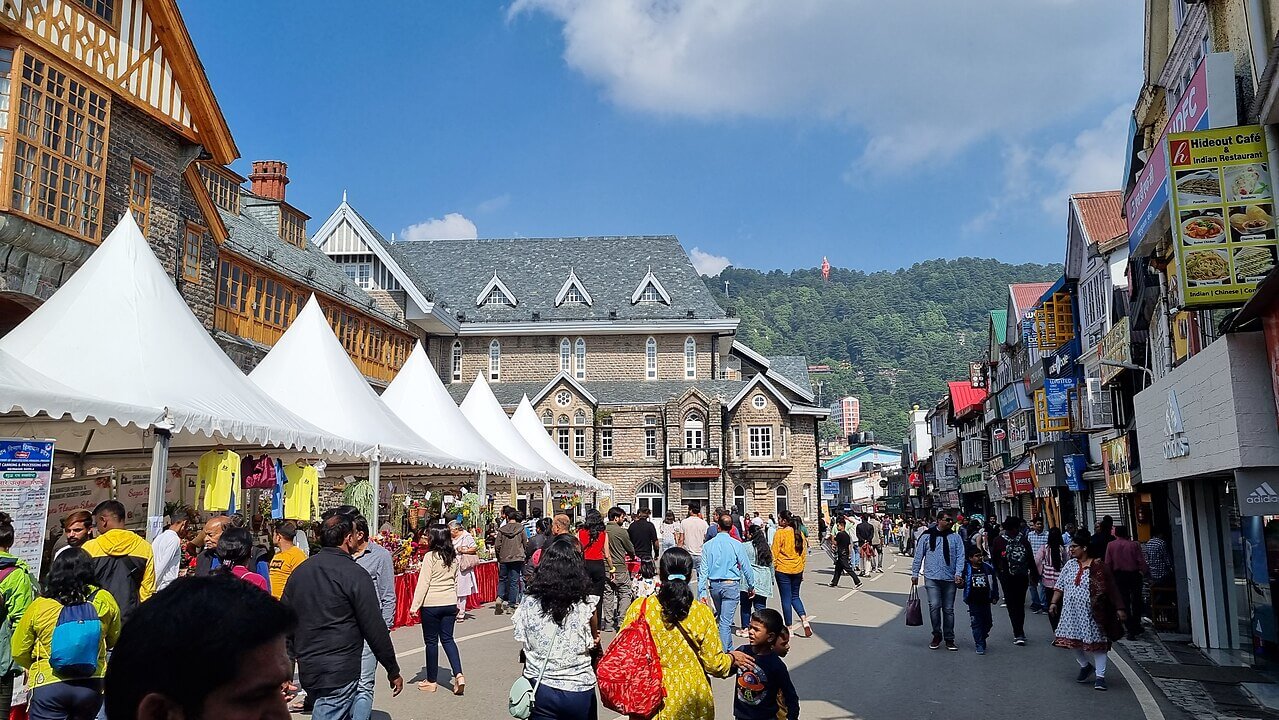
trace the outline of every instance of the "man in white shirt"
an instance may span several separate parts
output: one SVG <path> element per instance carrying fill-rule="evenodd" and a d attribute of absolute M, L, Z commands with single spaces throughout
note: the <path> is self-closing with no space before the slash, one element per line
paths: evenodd
<path fill-rule="evenodd" d="M 168 527 L 152 543 L 156 580 L 156 591 L 162 590 L 178 577 L 182 558 L 182 546 L 186 539 L 194 513 L 189 507 L 181 507 L 176 509 L 172 515 Z"/>
<path fill-rule="evenodd" d="M 683 546 L 693 557 L 695 569 L 699 567 L 703 545 L 709 525 L 701 516 L 700 505 L 692 502 L 688 507 L 688 516 L 680 523 L 683 535 Z"/>

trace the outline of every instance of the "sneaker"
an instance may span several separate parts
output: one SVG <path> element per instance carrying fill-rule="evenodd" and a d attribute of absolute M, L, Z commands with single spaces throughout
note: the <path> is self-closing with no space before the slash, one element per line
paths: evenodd
<path fill-rule="evenodd" d="M 929 648 L 935 650 L 941 647 L 942 642 L 942 638 L 940 634 L 933 634 L 932 639 L 930 643 Z"/>
<path fill-rule="evenodd" d="M 1086 683 L 1089 678 L 1092 674 L 1094 670 L 1094 666 L 1090 663 L 1079 669 L 1076 681 L 1078 683 Z"/>
<path fill-rule="evenodd" d="M 1027 643 L 1024 637 L 1018 637 L 1014 639 L 1014 644 L 1019 646 L 1023 646 Z"/>
<path fill-rule="evenodd" d="M 986 649 L 985 645 L 977 645 L 975 651 L 977 655 L 986 655 Z"/>
<path fill-rule="evenodd" d="M 1108 690 L 1106 681 L 1104 677 L 1096 677 L 1094 684 L 1094 689 L 1100 691 L 1106 691 Z"/>
<path fill-rule="evenodd" d="M 945 643 L 947 651 L 957 651 L 958 649 L 956 645 L 953 640 L 947 640 Z"/>

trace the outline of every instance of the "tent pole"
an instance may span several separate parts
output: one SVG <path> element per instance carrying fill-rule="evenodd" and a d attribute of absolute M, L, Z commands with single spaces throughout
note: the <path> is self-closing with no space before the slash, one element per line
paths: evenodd
<path fill-rule="evenodd" d="M 152 540 L 162 532 L 163 526 L 166 478 L 171 435 L 167 429 L 154 428 L 155 445 L 152 451 L 152 463 L 149 482 L 147 530 L 147 541 Z"/>
<path fill-rule="evenodd" d="M 480 498 L 481 505 L 487 507 L 488 503 L 487 492 L 487 479 L 486 466 L 481 465 L 478 475 L 477 492 Z"/>
<path fill-rule="evenodd" d="M 517 481 L 515 476 L 513 473 L 510 478 L 510 497 L 508 505 L 512 507 L 517 507 Z"/>
<path fill-rule="evenodd" d="M 372 490 L 371 494 L 372 502 L 372 517 L 367 519 L 370 521 L 370 535 L 376 534 L 380 526 L 379 511 L 380 477 L 380 453 L 375 451 L 374 458 L 369 465 L 369 480 L 372 484 Z"/>
<path fill-rule="evenodd" d="M 543 515 L 552 519 L 555 513 L 551 500 L 551 484 L 549 478 L 544 480 L 543 491 Z"/>

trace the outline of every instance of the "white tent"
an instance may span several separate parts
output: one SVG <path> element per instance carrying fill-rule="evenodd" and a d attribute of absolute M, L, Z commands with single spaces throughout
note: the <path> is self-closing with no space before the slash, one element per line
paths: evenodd
<path fill-rule="evenodd" d="M 466 418 L 492 445 L 501 449 L 503 453 L 521 466 L 542 473 L 541 481 L 547 479 L 565 482 L 574 482 L 574 478 L 567 476 L 558 469 L 544 460 L 528 443 L 511 422 L 482 375 L 478 375 L 459 407 Z M 481 498 L 486 494 L 483 485 L 480 490 Z M 512 495 L 515 489 L 515 478 L 512 478 Z"/>
<path fill-rule="evenodd" d="M 59 420 L 67 416 L 76 424 L 92 420 L 101 425 L 112 423 L 122 426 L 134 425 L 144 430 L 164 420 L 164 410 L 160 407 L 147 407 L 86 396 L 28 367 L 5 352 L 0 351 L 0 414 L 19 412 L 30 418 L 42 413 L 52 420 Z"/>
<path fill-rule="evenodd" d="M 594 478 L 583 470 L 564 453 L 547 432 L 526 394 L 510 419 L 512 424 L 533 449 L 549 464 L 555 467 L 565 476 L 572 478 L 571 482 L 577 486 L 593 490 L 611 492 L 610 487 Z M 545 493 L 549 497 L 549 490 Z"/>
<path fill-rule="evenodd" d="M 479 463 L 484 473 L 514 476 L 523 480 L 541 480 L 541 473 L 521 466 L 504 455 L 479 433 L 454 402 L 433 368 L 422 346 L 418 342 L 391 383 L 381 395 L 381 399 L 403 422 L 420 436 L 446 452 L 463 459 Z"/>

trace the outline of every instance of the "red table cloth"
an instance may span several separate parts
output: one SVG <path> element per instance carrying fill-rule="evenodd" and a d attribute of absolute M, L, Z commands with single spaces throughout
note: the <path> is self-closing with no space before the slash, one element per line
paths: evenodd
<path fill-rule="evenodd" d="M 400 574 L 395 577 L 396 603 L 393 627 L 397 628 L 417 625 L 421 619 L 409 611 L 418 575 L 414 572 Z M 467 609 L 475 609 L 496 599 L 497 581 L 497 563 L 493 561 L 479 563 L 474 570 L 477 587 L 477 592 L 468 597 Z"/>

